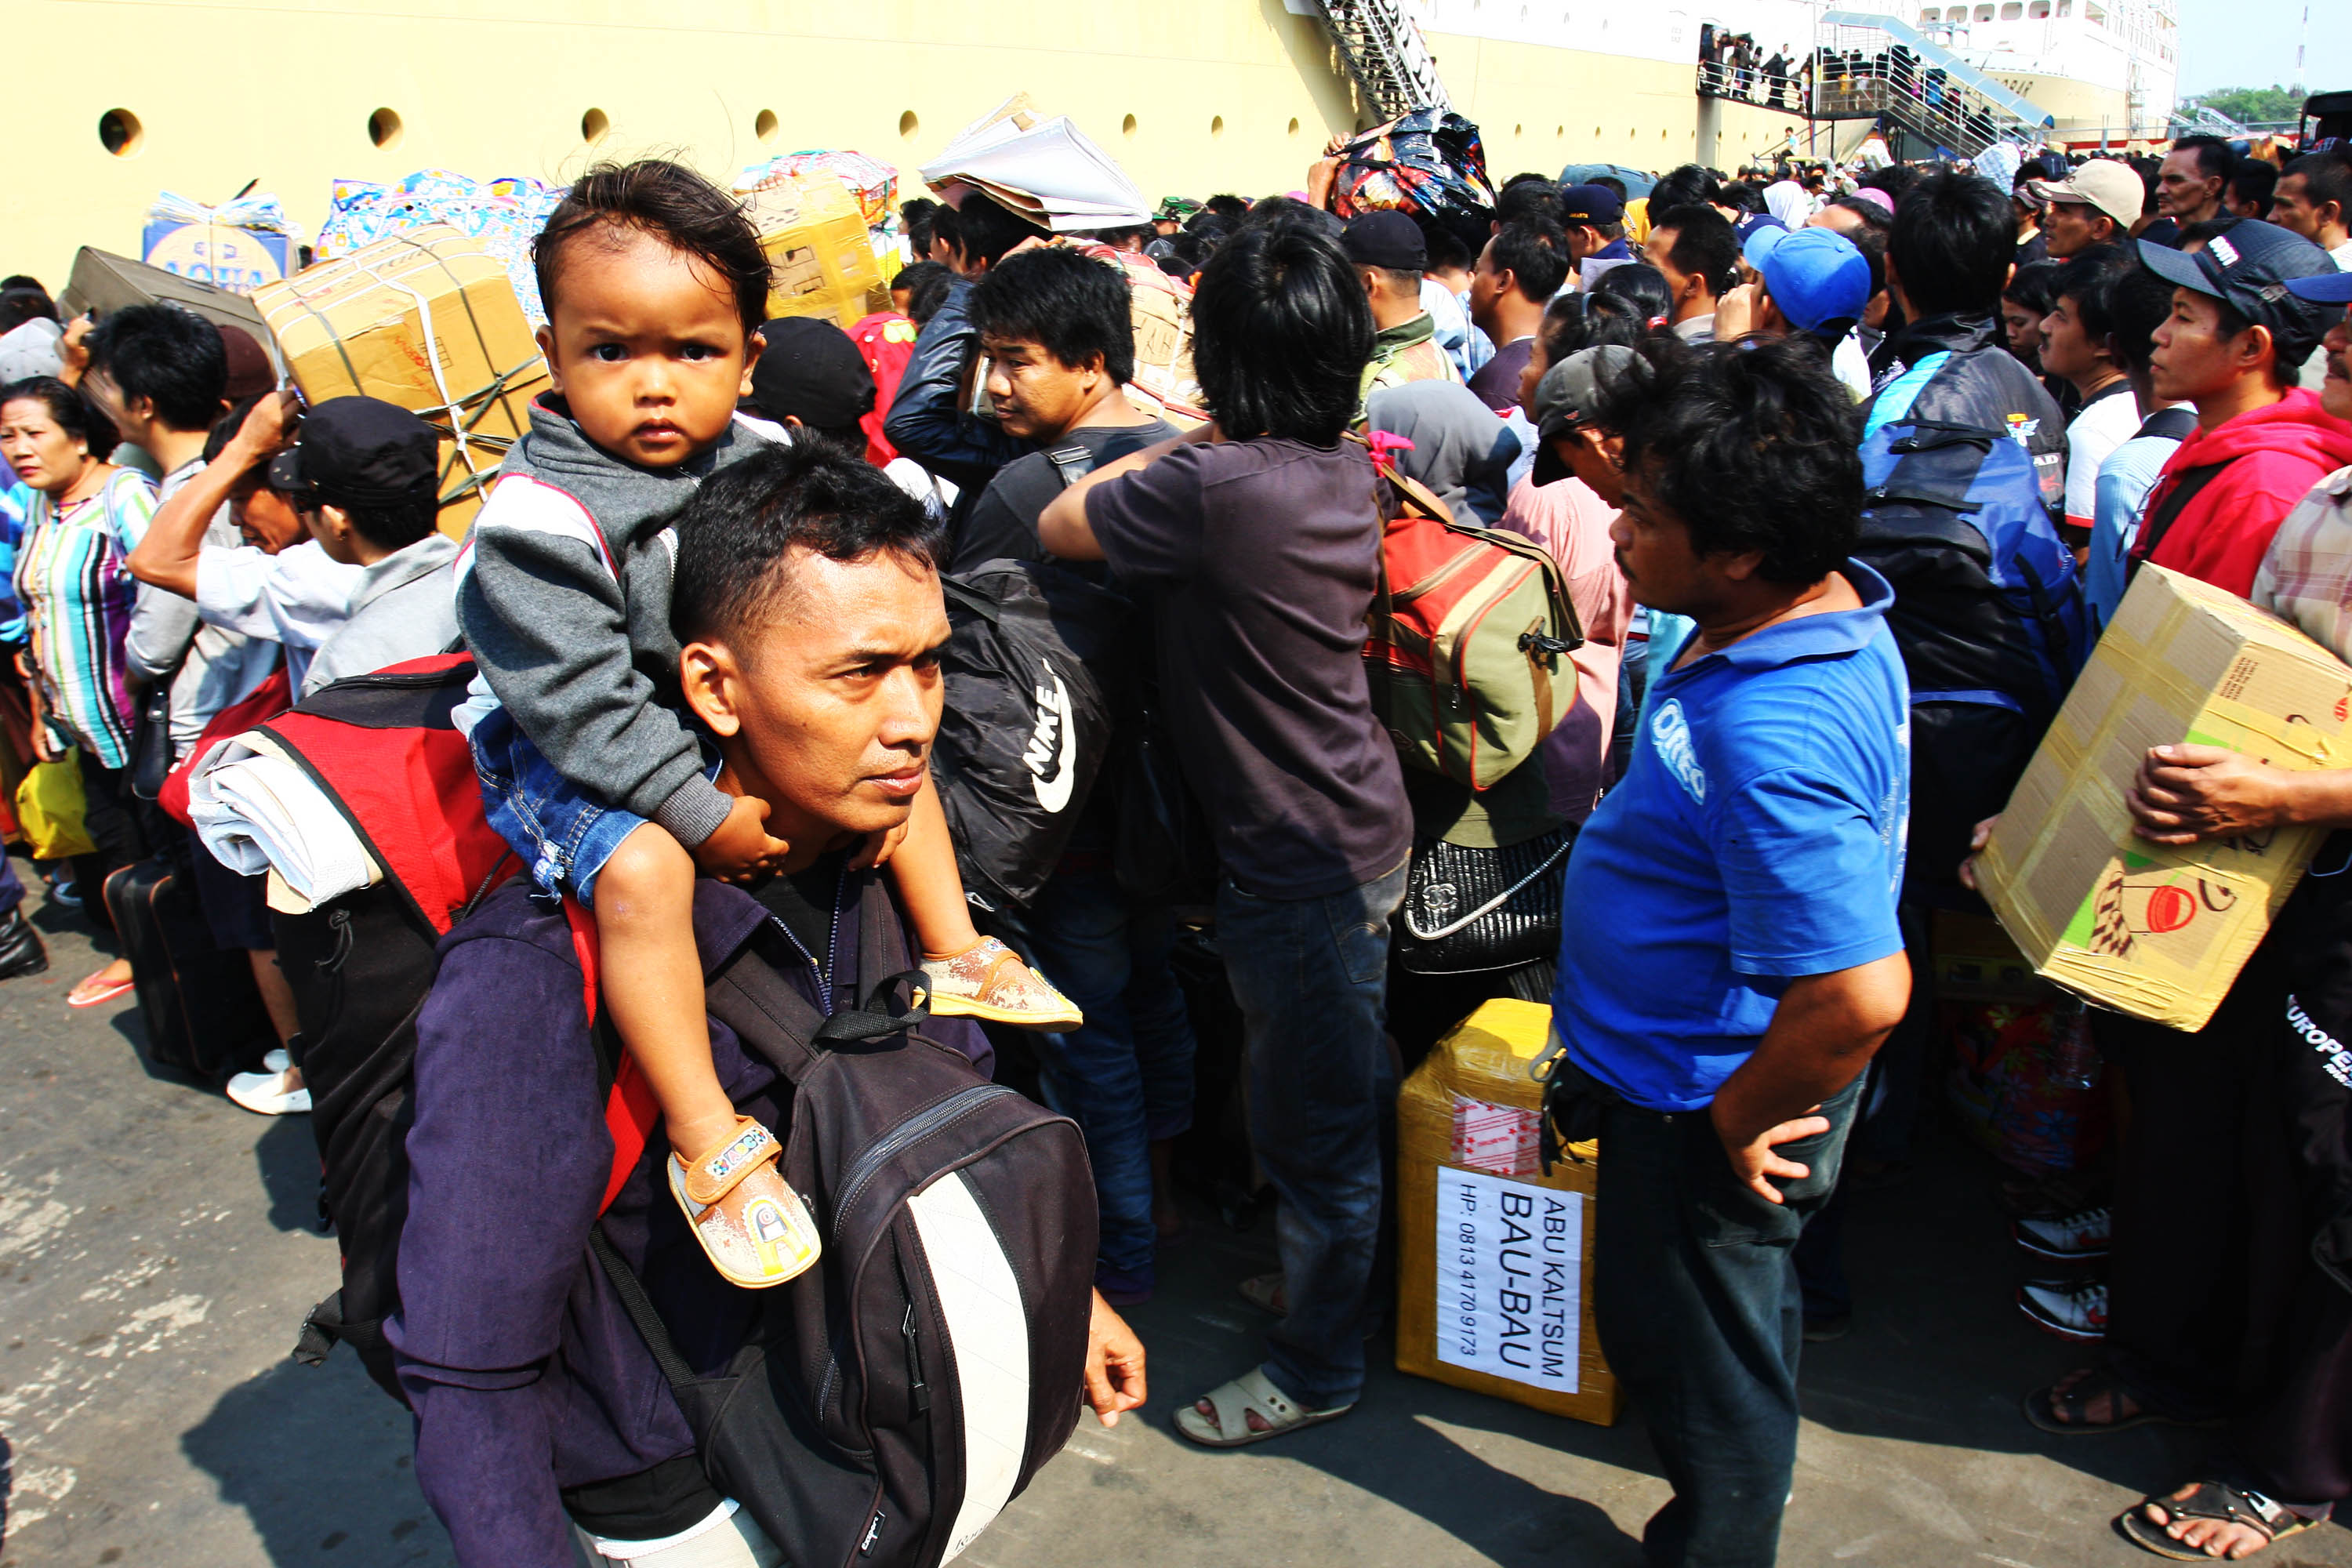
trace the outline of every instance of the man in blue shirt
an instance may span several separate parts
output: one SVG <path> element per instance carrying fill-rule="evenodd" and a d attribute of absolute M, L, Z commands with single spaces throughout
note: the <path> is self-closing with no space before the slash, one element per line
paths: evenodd
<path fill-rule="evenodd" d="M 1846 557 L 1856 542 L 1863 488 L 1852 400 L 1810 348 L 1769 342 L 1710 352 L 1627 387 L 1624 508 L 1612 533 L 1636 601 L 1696 624 L 1652 690 L 1626 776 L 1586 824 L 1569 865 L 1555 1026 L 1567 1058 L 1554 1067 L 1553 1113 L 1601 1143 L 1595 1245 L 1595 1319 L 1606 1357 L 1649 1430 L 1675 1495 L 1644 1531 L 1649 1563 L 1705 1568 L 1770 1568 L 1793 1470 L 1801 1314 L 1792 1247 L 1834 1184 L 1864 1068 L 1906 1006 L 1910 979 L 1896 917 L 1909 797 L 1907 679 L 1884 616 L 1893 594 L 1880 575 Z"/>

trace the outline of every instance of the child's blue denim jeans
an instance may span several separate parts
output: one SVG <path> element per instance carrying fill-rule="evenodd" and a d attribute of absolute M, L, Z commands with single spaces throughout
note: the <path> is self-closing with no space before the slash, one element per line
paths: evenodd
<path fill-rule="evenodd" d="M 488 821 L 524 863 L 534 883 L 549 892 L 568 892 L 593 910 L 595 880 L 624 838 L 648 819 L 608 805 L 581 789 L 549 763 L 502 708 L 494 708 L 474 724 L 469 739 Z"/>

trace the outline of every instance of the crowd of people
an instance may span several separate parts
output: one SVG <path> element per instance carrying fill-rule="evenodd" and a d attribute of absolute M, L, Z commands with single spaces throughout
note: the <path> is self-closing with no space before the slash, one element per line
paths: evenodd
<path fill-rule="evenodd" d="M 1332 159 L 1294 195 L 1169 201 L 1149 224 L 1058 237 L 982 192 L 908 205 L 891 308 L 856 324 L 769 317 L 769 261 L 738 202 L 674 163 L 599 166 L 573 186 L 534 247 L 550 380 L 462 546 L 436 531 L 437 432 L 411 412 L 361 395 L 301 406 L 253 340 L 164 303 L 65 322 L 31 279 L 0 288 L 0 533 L 11 766 L 72 764 L 90 849 L 37 873 L 103 931 L 110 876 L 158 859 L 191 879 L 216 949 L 243 955 L 271 1026 L 215 1075 L 252 1111 L 307 1111 L 302 1037 L 263 877 L 234 871 L 158 796 L 277 681 L 283 707 L 389 665 L 464 649 L 476 676 L 459 710 L 488 822 L 523 870 L 458 921 L 418 1016 L 400 1310 L 383 1330 L 416 1424 L 416 1478 L 467 1564 L 568 1563 L 575 1531 L 618 1563 L 774 1564 L 781 1549 L 694 1464 L 695 1437 L 596 1260 L 614 1251 L 700 1334 L 688 1359 L 723 1364 L 746 1331 L 729 1300 L 809 1268 L 825 1226 L 785 1175 L 791 1097 L 705 1005 L 705 973 L 766 921 L 807 962 L 789 983 L 818 1014 L 859 1007 L 857 944 L 898 921 L 940 1038 L 1077 1122 L 1100 1212 L 1086 1394 L 1107 1422 L 1144 1400 L 1144 1348 L 1124 1323 L 1186 1225 L 1175 1152 L 1194 1121 L 1236 1115 L 1246 1136 L 1223 1177 L 1274 1194 L 1280 1269 L 1237 1283 L 1268 1324 L 1262 1361 L 1171 1406 L 1187 1440 L 1237 1448 L 1345 1416 L 1359 1401 L 1390 1268 L 1391 1106 L 1400 1077 L 1483 999 L 1513 995 L 1553 1009 L 1546 1116 L 1567 1142 L 1599 1136 L 1592 1311 L 1601 1347 L 1674 1490 L 1643 1538 L 1655 1564 L 1770 1564 L 1796 1458 L 1800 1347 L 1847 1331 L 1842 1175 L 1906 1163 L 1937 1041 L 1926 944 L 1934 910 L 1981 910 L 1968 866 L 2101 628 L 2148 563 L 2250 600 L 2352 661 L 2352 155 L 2326 148 L 2252 172 L 2223 144 L 2189 137 L 2147 173 L 2112 159 L 2030 164 L 2009 190 L 1966 168 L 1668 170 L 1645 195 L 1520 174 L 1475 220 L 1328 210 Z M 2021 1294 L 2028 1316 L 2098 1354 L 2024 1404 L 2042 1430 L 2086 1436 L 2159 1422 L 2224 1428 L 2197 1469 L 2116 1521 L 2158 1555 L 2242 1559 L 2326 1521 L 2352 1479 L 2352 961 L 2339 832 L 2208 1028 L 2189 1035 L 2098 1012 L 2093 1032 L 2129 1108 L 2114 1161 L 2019 1209 L 2019 1244 L 2074 1270 Z M 1034 898 L 988 897 L 971 877 L 972 808 L 931 765 L 955 697 L 950 588 L 995 563 L 1120 602 L 1117 730 L 1173 771 L 1103 764 Z M 1481 788 L 1416 765 L 1364 664 L 1367 615 L 1386 599 L 1384 475 L 1417 480 L 1461 523 L 1529 540 L 1557 563 L 1581 640 L 1559 645 L 1559 711 L 1527 760 Z M 2187 743 L 2158 748 L 2120 791 L 2155 844 L 2352 821 L 2347 785 Z M 1435 863 L 1536 867 L 1544 956 L 1501 965 L 1433 962 L 1415 912 Z M 655 1149 L 613 1192 L 579 945 L 551 897 L 593 914 L 611 1025 L 662 1115 Z M 1146 288 L 1181 297 L 1203 423 L 1139 386 L 1132 299 Z M 0 979 L 47 965 L 13 860 L 0 873 Z M 1185 876 L 1131 875 L 1137 822 L 1197 821 Z M 1887 481 L 1927 431 L 1973 452 L 1955 490 Z M 67 993 L 69 1006 L 116 1005 L 144 980 L 128 951 Z M 1986 541 L 2038 563 L 2032 607 L 2000 593 Z"/>

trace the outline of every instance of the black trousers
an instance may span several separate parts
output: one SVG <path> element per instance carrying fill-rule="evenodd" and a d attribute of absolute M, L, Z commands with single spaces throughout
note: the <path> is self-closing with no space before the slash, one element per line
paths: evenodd
<path fill-rule="evenodd" d="M 88 751 L 76 752 L 84 788 L 84 825 L 96 853 L 74 858 L 75 880 L 83 900 L 83 911 L 92 921 L 111 931 L 113 921 L 103 894 L 103 881 L 112 871 L 144 859 L 154 847 L 148 831 L 148 815 L 156 809 L 131 795 L 129 768 L 108 768 Z"/>
<path fill-rule="evenodd" d="M 2191 1035 L 2100 1015 L 2097 1038 L 2126 1076 L 2134 1114 L 2118 1162 L 2107 1348 L 2111 1367 L 2137 1397 L 2183 1415 L 2229 1415 L 2228 1477 L 2294 1503 L 2352 1498 L 2352 1273 L 2343 1247 L 2352 1225 L 2352 1157 L 2345 1137 L 2352 1082 L 2352 946 L 2342 929 L 2352 917 L 2352 890 L 2317 883 L 2296 895 L 2207 1027 Z"/>

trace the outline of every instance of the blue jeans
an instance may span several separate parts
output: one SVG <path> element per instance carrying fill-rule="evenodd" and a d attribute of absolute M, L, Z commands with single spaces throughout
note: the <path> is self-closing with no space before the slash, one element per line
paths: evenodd
<path fill-rule="evenodd" d="M 1225 881 L 1217 896 L 1217 939 L 1244 1021 L 1249 1131 L 1259 1164 L 1280 1198 L 1276 1234 L 1290 1311 L 1269 1336 L 1265 1373 L 1289 1398 L 1315 1409 L 1352 1403 L 1360 1394 L 1365 1362 L 1362 1338 L 1382 1206 L 1381 1124 L 1397 1087 L 1385 1034 L 1389 921 L 1403 899 L 1407 866 L 1402 862 L 1386 875 L 1339 893 L 1298 901 L 1257 898 Z"/>
<path fill-rule="evenodd" d="M 477 721 L 469 738 L 488 819 L 522 861 L 533 881 L 547 892 L 570 892 L 592 910 L 594 881 L 626 836 L 647 820 L 594 798 L 559 773 L 500 707 Z"/>
<path fill-rule="evenodd" d="M 24 894 L 24 887 L 14 868 L 13 862 L 4 850 L 0 848 L 0 918 L 12 913 L 20 906 Z"/>
<path fill-rule="evenodd" d="M 1706 1110 L 1668 1114 L 1612 1102 L 1602 1116 L 1595 1229 L 1595 1320 L 1604 1354 L 1648 1432 L 1675 1495 L 1649 1521 L 1643 1534 L 1644 1559 L 1655 1568 L 1771 1568 L 1792 1476 L 1800 1415 L 1796 1385 L 1801 1335 L 1800 1292 L 1793 1254 L 1800 1233 L 1833 1189 L 1862 1090 L 1859 1078 L 1823 1105 L 1829 1131 L 1780 1146 L 1782 1155 L 1811 1169 L 1802 1180 L 1776 1183 L 1787 1202 L 1769 1204 L 1737 1181 Z"/>
<path fill-rule="evenodd" d="M 1052 1108 L 1076 1120 L 1085 1135 L 1100 1208 L 1099 1269 L 1118 1276 L 1122 1285 L 1149 1289 L 1154 1282 L 1155 1234 L 1150 1144 L 1181 1134 L 1191 1126 L 1195 1043 L 1183 996 L 1170 964 L 1177 927 L 1168 907 L 1135 905 L 1103 871 L 1062 871 L 1052 879 L 1028 912 L 1028 936 L 1039 970 L 1083 1011 L 1087 1022 L 1076 1029 L 1038 1037 L 1044 1090 Z"/>

